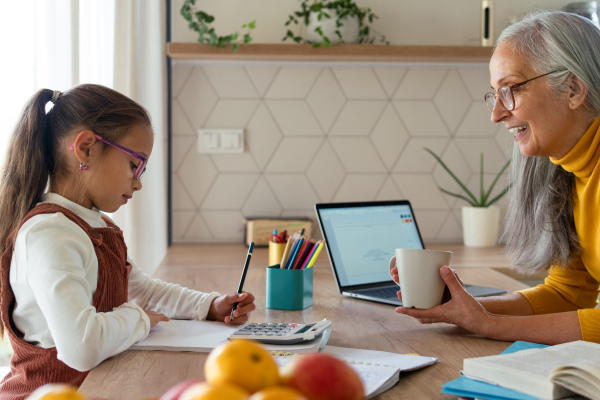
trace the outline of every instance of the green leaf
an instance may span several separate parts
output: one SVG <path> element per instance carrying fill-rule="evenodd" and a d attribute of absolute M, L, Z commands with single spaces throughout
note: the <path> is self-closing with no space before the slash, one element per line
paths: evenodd
<path fill-rule="evenodd" d="M 438 186 L 438 189 L 444 193 L 451 196 L 464 200 L 474 207 L 478 207 L 480 206 L 479 203 L 473 202 L 473 200 L 466 197 L 462 195 L 450 192 L 449 191 Z"/>
<path fill-rule="evenodd" d="M 485 204 L 486 198 L 485 194 L 484 193 L 484 155 L 482 152 L 480 155 L 480 196 L 481 204 Z"/>
<path fill-rule="evenodd" d="M 203 20 L 204 22 L 209 24 L 213 22 L 215 18 L 213 16 L 206 13 L 202 11 L 200 11 L 196 13 L 196 16 L 199 21 L 201 21 Z"/>
<path fill-rule="evenodd" d="M 493 204 L 508 192 L 512 186 L 512 183 L 511 183 L 499 194 L 490 201 L 488 202 L 486 206 L 490 206 Z"/>
<path fill-rule="evenodd" d="M 496 176 L 485 196 L 486 200 L 489 197 L 498 180 L 504 172 L 508 167 L 512 160 L 508 160 L 507 162 L 502 168 Z M 506 193 L 506 191 L 513 185 L 511 184 L 505 188 L 502 192 L 502 194 Z"/>
<path fill-rule="evenodd" d="M 496 176 L 490 187 L 486 192 L 484 189 L 484 173 L 483 152 L 480 156 L 480 199 L 476 199 L 475 197 L 459 179 L 454 175 L 443 161 L 434 152 L 427 148 L 423 148 L 432 155 L 459 185 L 468 197 L 459 194 L 453 193 L 439 187 L 442 192 L 447 194 L 464 200 L 475 207 L 487 207 L 493 204 L 501 198 L 512 186 L 512 184 L 508 185 L 503 191 L 491 200 L 488 199 L 499 178 L 510 164 L 510 160 L 503 166 Z"/>
<path fill-rule="evenodd" d="M 478 200 L 475 197 L 469 190 L 462 182 L 459 178 L 454 175 L 454 174 L 438 156 L 431 150 L 427 148 L 423 148 L 431 154 L 450 175 L 457 183 L 461 188 L 469 197 L 472 201 L 472 203 L 478 204 Z"/>

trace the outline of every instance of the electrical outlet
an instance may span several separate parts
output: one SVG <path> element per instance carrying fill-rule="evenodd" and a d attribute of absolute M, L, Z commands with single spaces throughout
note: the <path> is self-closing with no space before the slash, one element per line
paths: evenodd
<path fill-rule="evenodd" d="M 198 129 L 198 153 L 219 153 L 223 154 L 236 153 L 244 153 L 244 129 Z"/>

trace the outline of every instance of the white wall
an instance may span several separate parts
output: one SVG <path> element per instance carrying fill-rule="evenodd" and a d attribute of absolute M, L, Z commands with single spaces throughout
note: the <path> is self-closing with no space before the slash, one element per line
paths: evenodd
<path fill-rule="evenodd" d="M 314 217 L 313 204 L 317 202 L 408 199 L 413 203 L 424 241 L 461 242 L 460 209 L 465 203 L 439 192 L 438 185 L 453 191 L 459 188 L 422 148 L 428 147 L 439 153 L 461 179 L 478 192 L 479 154 L 485 153 L 485 177 L 487 186 L 508 157 L 513 137 L 500 125 L 492 124 L 482 96 L 490 88 L 487 63 L 323 63 L 178 61 L 173 63 L 173 216 L 173 238 L 175 242 L 240 242 L 244 235 L 243 219 L 261 217 Z M 376 27 L 393 45 L 479 45 L 480 0 L 358 0 L 361 5 L 369 6 L 381 17 Z M 230 34 L 244 23 L 257 19 L 257 28 L 252 34 L 258 43 L 279 43 L 284 34 L 286 17 L 300 3 L 296 0 L 198 0 L 204 10 L 215 15 L 217 34 Z M 197 154 L 196 133 L 198 128 L 245 128 L 246 152 L 239 155 Z M 564 7 L 568 1 L 496 0 L 497 34 L 509 19 L 536 8 L 557 9 Z M 184 0 L 173 0 L 172 41 L 193 42 L 196 38 L 178 12 Z M 507 180 L 501 178 L 496 193 Z M 506 197 L 498 205 L 505 208 Z"/>
<path fill-rule="evenodd" d="M 380 18 L 373 24 L 375 29 L 386 36 L 391 44 L 404 45 L 479 45 L 480 19 L 481 0 L 356 0 L 361 7 L 370 7 Z M 280 43 L 287 29 L 284 25 L 290 13 L 299 8 L 300 0 L 198 0 L 197 4 L 205 11 L 215 16 L 214 27 L 219 35 L 229 34 L 235 31 L 242 32 L 241 25 L 256 19 L 257 27 L 251 32 L 256 43 Z M 495 15 L 496 37 L 511 19 L 535 9 L 561 9 L 572 1 L 562 0 L 495 0 Z M 187 24 L 179 12 L 184 0 L 172 0 L 172 40 L 176 42 L 192 42 L 197 40 L 197 35 L 187 28 Z"/>
<path fill-rule="evenodd" d="M 482 96 L 490 87 L 486 63 L 285 63 L 176 61 L 173 68 L 173 238 L 175 242 L 242 242 L 244 234 L 243 218 L 314 217 L 313 205 L 318 202 L 408 199 L 413 203 L 424 241 L 460 242 L 461 238 L 460 209 L 465 203 L 439 192 L 437 185 L 456 192 L 461 190 L 422 147 L 429 147 L 439 154 L 456 174 L 478 194 L 479 154 L 485 153 L 485 179 L 488 186 L 505 161 L 512 146 L 512 136 L 502 125 L 492 124 Z M 243 154 L 197 154 L 197 128 L 245 128 L 245 150 Z M 495 193 L 507 182 L 505 178 L 500 180 Z"/>

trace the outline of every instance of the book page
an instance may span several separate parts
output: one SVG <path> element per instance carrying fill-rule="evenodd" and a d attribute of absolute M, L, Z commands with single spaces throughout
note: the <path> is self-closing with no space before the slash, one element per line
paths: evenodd
<path fill-rule="evenodd" d="M 392 367 L 398 371 L 410 371 L 428 366 L 437 362 L 437 358 L 433 357 L 415 356 L 382 351 L 346 348 L 334 346 L 326 346 L 323 351 L 346 361 L 352 364 L 359 364 Z"/>
<path fill-rule="evenodd" d="M 600 359 L 593 364 L 587 363 L 573 365 L 566 365 L 556 369 L 551 375 L 551 381 L 576 393 L 587 398 L 594 399 L 600 399 Z"/>

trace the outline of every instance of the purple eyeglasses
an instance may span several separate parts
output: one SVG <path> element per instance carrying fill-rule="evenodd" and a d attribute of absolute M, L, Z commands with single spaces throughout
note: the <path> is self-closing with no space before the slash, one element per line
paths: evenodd
<path fill-rule="evenodd" d="M 98 135 L 94 135 L 98 140 L 106 144 L 116 148 L 140 160 L 140 162 L 137 166 L 136 170 L 134 174 L 134 179 L 138 180 L 141 179 L 144 174 L 145 173 L 148 161 L 148 158 L 141 155 L 136 152 L 125 147 L 121 146 L 106 139 Z"/>

